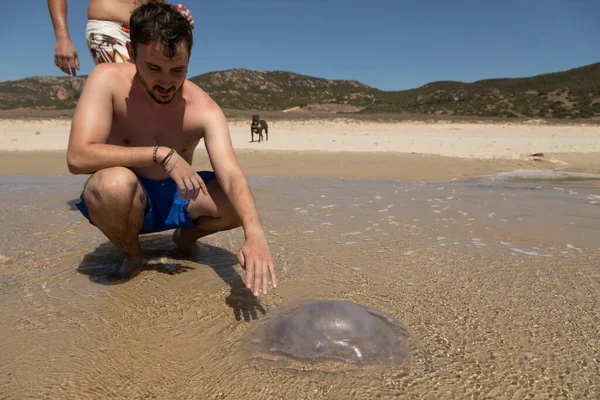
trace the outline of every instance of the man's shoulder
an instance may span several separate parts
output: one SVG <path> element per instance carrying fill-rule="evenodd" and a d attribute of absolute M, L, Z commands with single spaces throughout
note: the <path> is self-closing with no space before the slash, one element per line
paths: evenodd
<path fill-rule="evenodd" d="M 133 65 L 122 63 L 101 63 L 94 67 L 88 77 L 89 79 L 111 86 L 112 83 L 117 83 L 121 84 L 123 82 L 131 79 L 132 72 L 136 71 Z"/>
<path fill-rule="evenodd" d="M 225 117 L 222 110 L 218 104 L 211 98 L 211 96 L 191 81 L 186 80 L 184 88 L 184 98 L 186 102 L 186 114 L 191 122 L 206 136 L 211 132 L 222 132 L 223 128 L 227 129 Z"/>
<path fill-rule="evenodd" d="M 190 80 L 186 80 L 184 84 L 185 96 L 186 101 L 190 107 L 192 107 L 195 109 L 202 110 L 206 113 L 216 112 L 220 112 L 221 110 L 219 106 L 212 98 L 212 97 L 197 85 Z"/>

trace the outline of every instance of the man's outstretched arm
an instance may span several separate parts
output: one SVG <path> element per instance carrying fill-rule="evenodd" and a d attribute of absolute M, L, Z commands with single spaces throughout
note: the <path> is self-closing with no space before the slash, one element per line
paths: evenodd
<path fill-rule="evenodd" d="M 90 174 L 105 168 L 120 166 L 127 167 L 145 167 L 153 165 L 153 147 L 128 147 L 106 144 L 111 130 L 113 114 L 113 103 L 111 83 L 115 81 L 114 73 L 116 73 L 114 64 L 101 64 L 93 69 L 86 81 L 73 116 L 68 148 L 67 153 L 67 161 L 70 172 L 74 174 Z M 162 160 L 170 149 L 161 146 L 157 152 L 157 159 Z"/>
<path fill-rule="evenodd" d="M 235 156 L 229 133 L 225 116 L 216 104 L 212 104 L 205 120 L 206 127 L 204 140 L 212 166 L 223 191 L 235 209 L 241 220 L 245 235 L 245 242 L 238 253 L 238 257 L 241 265 L 246 271 L 246 286 L 252 290 L 256 296 L 262 291 L 263 295 L 267 293 L 269 278 L 275 288 L 277 285 L 274 264 L 258 215 L 255 203 L 245 176 Z"/>
<path fill-rule="evenodd" d="M 71 40 L 68 28 L 67 19 L 67 0 L 48 0 L 48 6 L 54 30 L 56 40 L 55 57 L 54 62 L 64 73 L 76 76 L 76 71 L 79 70 L 79 62 L 78 55 Z"/>

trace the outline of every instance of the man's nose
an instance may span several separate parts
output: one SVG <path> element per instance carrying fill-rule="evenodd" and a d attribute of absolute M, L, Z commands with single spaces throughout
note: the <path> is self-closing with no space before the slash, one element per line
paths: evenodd
<path fill-rule="evenodd" d="M 165 88 L 168 88 L 172 86 L 172 81 L 171 77 L 163 75 L 164 76 L 159 77 L 159 82 L 158 80 L 159 85 Z"/>

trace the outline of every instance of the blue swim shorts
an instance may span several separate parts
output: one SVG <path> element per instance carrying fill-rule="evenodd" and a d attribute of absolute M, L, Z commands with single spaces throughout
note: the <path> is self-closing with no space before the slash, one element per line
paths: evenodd
<path fill-rule="evenodd" d="M 182 200 L 179 193 L 179 189 L 176 183 L 170 178 L 163 181 L 158 181 L 149 179 L 142 177 L 137 177 L 147 197 L 147 206 L 145 212 L 144 224 L 139 233 L 142 234 L 158 232 L 184 227 L 191 227 L 195 225 L 188 212 L 187 207 L 191 200 L 191 196 L 188 200 Z M 83 192 L 79 200 L 76 205 L 79 210 L 89 221 L 92 225 L 96 225 L 90 219 L 88 210 L 83 198 Z M 199 175 L 206 184 L 215 178 L 214 172 L 210 171 L 198 171 Z"/>

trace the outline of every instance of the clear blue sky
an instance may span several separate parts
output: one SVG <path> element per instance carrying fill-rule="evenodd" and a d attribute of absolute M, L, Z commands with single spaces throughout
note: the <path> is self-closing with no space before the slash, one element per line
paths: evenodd
<path fill-rule="evenodd" d="M 181 2 L 191 10 L 196 22 L 195 41 L 188 77 L 211 71 L 238 68 L 289 71 L 331 79 L 354 79 L 383 90 L 400 90 L 413 88 L 436 80 L 454 80 L 468 82 L 488 78 L 529 76 L 543 73 L 560 71 L 600 61 L 600 0 L 319 0 L 254 0 L 205 1 L 187 0 Z M 47 75 L 61 76 L 62 72 L 52 64 L 55 40 L 45 0 L 19 0 L 5 4 L 0 17 L 0 30 L 2 57 L 0 64 L 0 81 Z M 68 22 L 72 39 L 80 55 L 81 74 L 88 74 L 94 65 L 84 40 L 87 0 L 69 0 Z"/>

